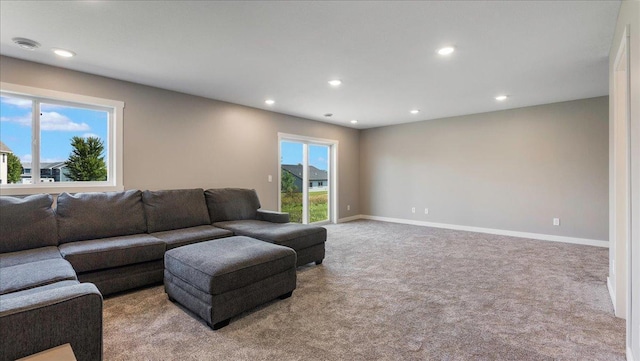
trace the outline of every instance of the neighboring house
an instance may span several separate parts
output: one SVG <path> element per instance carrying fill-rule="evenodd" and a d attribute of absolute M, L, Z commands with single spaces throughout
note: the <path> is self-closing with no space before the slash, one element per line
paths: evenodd
<path fill-rule="evenodd" d="M 40 182 L 64 182 L 73 181 L 69 178 L 68 178 L 64 170 L 66 167 L 64 160 L 60 162 L 48 162 L 40 164 Z M 32 166 L 30 162 L 22 162 L 23 172 L 21 176 L 22 180 L 22 183 L 31 184 L 32 174 Z"/>
<path fill-rule="evenodd" d="M 327 189 L 328 183 L 328 172 L 324 170 L 321 170 L 313 166 L 309 166 L 309 191 L 322 191 Z M 281 166 L 283 172 L 287 172 L 293 175 L 295 179 L 295 185 L 297 188 L 297 192 L 302 192 L 302 187 L 303 167 L 301 164 L 293 165 L 288 165 L 284 164 Z"/>
<path fill-rule="evenodd" d="M 8 155 L 9 153 L 13 153 L 10 148 L 6 146 L 3 142 L 0 141 L 0 184 L 6 184 L 8 183 L 7 178 L 8 180 Z"/>

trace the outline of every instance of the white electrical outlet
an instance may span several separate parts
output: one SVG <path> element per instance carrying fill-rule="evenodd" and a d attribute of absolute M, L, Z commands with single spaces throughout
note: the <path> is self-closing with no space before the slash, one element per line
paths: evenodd
<path fill-rule="evenodd" d="M 427 208 L 426 207 L 424 211 L 425 215 L 429 214 L 429 209 Z"/>
<path fill-rule="evenodd" d="M 414 207 L 413 206 L 411 210 L 413 214 L 414 213 L 416 212 L 416 208 Z"/>
<path fill-rule="evenodd" d="M 347 211 L 351 210 L 350 209 L 350 205 L 347 205 Z"/>
<path fill-rule="evenodd" d="M 560 218 L 553 218 L 553 225 L 555 226 L 559 226 L 560 224 Z"/>
<path fill-rule="evenodd" d="M 268 175 L 268 182 L 272 182 L 272 175 Z"/>

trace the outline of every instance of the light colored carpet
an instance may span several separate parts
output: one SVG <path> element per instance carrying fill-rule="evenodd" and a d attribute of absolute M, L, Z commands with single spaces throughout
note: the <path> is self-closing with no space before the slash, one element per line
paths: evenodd
<path fill-rule="evenodd" d="M 608 249 L 372 221 L 356 221 L 328 227 L 327 255 L 323 265 L 298 268 L 298 287 L 291 298 L 272 302 L 232 319 L 229 326 L 214 332 L 186 310 L 168 301 L 161 285 L 105 299 L 104 307 L 104 360 L 608 360 L 624 360 L 625 322 L 614 317 L 606 285 Z"/>

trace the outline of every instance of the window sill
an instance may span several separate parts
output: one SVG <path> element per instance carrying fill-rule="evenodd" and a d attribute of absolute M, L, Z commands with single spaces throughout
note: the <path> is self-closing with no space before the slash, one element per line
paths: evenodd
<path fill-rule="evenodd" d="M 98 192 L 121 191 L 125 190 L 123 186 L 118 186 L 108 183 L 98 182 L 100 183 L 88 184 L 64 184 L 52 185 L 51 183 L 38 186 L 10 185 L 3 185 L 0 189 L 0 195 L 5 196 L 12 196 L 38 194 L 42 193 L 57 194 L 65 192 L 71 193 L 90 192 Z"/>

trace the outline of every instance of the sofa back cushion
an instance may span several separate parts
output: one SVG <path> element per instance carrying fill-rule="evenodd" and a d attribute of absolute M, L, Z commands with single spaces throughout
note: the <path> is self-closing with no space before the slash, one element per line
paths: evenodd
<path fill-rule="evenodd" d="M 212 223 L 217 222 L 237 220 L 257 219 L 257 211 L 261 206 L 256 191 L 252 189 L 225 188 L 223 189 L 210 189 L 205 192 L 206 203 Z"/>
<path fill-rule="evenodd" d="M 64 243 L 76 241 L 129 235 L 133 234 L 146 233 L 147 229 L 142 199 L 142 192 L 138 190 L 130 190 L 121 192 L 93 192 L 70 194 L 65 192 L 59 195 L 56 210 L 60 243 Z"/>
<path fill-rule="evenodd" d="M 192 227 L 209 224 L 211 224 L 207 208 L 203 189 L 182 189 L 180 190 L 144 191 L 142 195 L 146 216 L 148 232 L 150 233 Z"/>
<path fill-rule="evenodd" d="M 42 247 L 58 245 L 58 236 L 55 213 L 52 207 L 53 197 L 48 194 L 37 194 L 22 198 L 7 196 L 0 196 L 0 233 L 3 237 L 0 241 L 0 253 L 12 252 Z"/>

